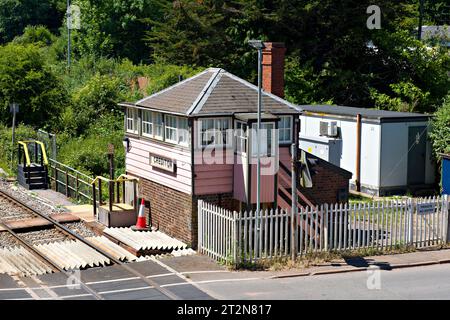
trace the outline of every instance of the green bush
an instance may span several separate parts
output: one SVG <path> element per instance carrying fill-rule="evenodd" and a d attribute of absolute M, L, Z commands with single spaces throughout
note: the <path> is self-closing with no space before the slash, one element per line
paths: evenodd
<path fill-rule="evenodd" d="M 59 138 L 58 144 L 60 145 L 58 156 L 59 161 L 89 175 L 97 176 L 98 175 L 109 177 L 109 164 L 107 154 L 108 144 L 112 143 L 115 148 L 115 168 L 116 176 L 124 173 L 125 155 L 122 142 L 123 138 L 123 118 L 112 115 L 104 115 L 94 124 L 89 127 L 84 136 L 74 137 L 63 136 Z"/>
<path fill-rule="evenodd" d="M 61 120 L 62 129 L 69 130 L 75 134 L 80 135 L 92 125 L 96 123 L 100 117 L 107 115 L 111 115 L 114 119 L 118 118 L 122 119 L 123 112 L 121 107 L 118 106 L 118 103 L 124 100 L 125 93 L 127 89 L 126 85 L 117 77 L 106 76 L 97 74 L 88 81 L 86 85 L 74 93 L 72 106 L 66 109 L 62 115 Z"/>
<path fill-rule="evenodd" d="M 438 153 L 450 153 L 450 93 L 444 101 L 441 107 L 438 109 L 432 122 L 432 129 L 430 133 L 430 137 L 432 142 L 434 155 L 439 158 Z"/>
<path fill-rule="evenodd" d="M 56 74 L 51 71 L 46 63 L 45 59 L 40 48 L 34 45 L 27 45 L 9 44 L 5 46 L 0 46 L 0 122 L 9 124 L 11 120 L 11 115 L 9 111 L 9 105 L 14 102 L 20 103 L 20 111 L 17 116 L 19 122 L 37 127 L 52 128 L 58 121 L 59 116 L 64 106 L 69 101 L 65 90 Z"/>
<path fill-rule="evenodd" d="M 31 127 L 20 124 L 16 129 L 15 134 L 15 143 L 13 147 L 12 142 L 12 129 L 9 127 L 4 125 L 0 125 L 0 167 L 10 174 L 15 174 L 17 171 L 17 167 L 18 163 L 17 154 L 18 146 L 17 142 L 21 140 L 27 140 L 36 138 L 36 131 Z M 13 151 L 14 153 L 12 167 L 11 171 L 11 157 Z"/>

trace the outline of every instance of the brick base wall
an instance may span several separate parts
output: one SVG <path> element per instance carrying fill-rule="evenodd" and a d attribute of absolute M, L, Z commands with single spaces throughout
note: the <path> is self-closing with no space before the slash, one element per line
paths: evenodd
<path fill-rule="evenodd" d="M 334 204 L 338 202 L 338 198 L 339 190 L 345 189 L 348 196 L 349 186 L 349 180 L 341 174 L 319 163 L 318 165 L 314 167 L 315 174 L 312 175 L 313 187 L 311 188 L 301 188 L 300 190 L 310 199 L 317 205 L 328 203 L 329 204 Z M 349 199 L 347 195 L 347 199 L 341 199 L 341 202 L 345 202 Z"/>
<path fill-rule="evenodd" d="M 139 186 L 139 197 L 142 197 L 149 202 L 149 207 L 145 210 L 150 218 L 150 222 L 152 226 L 157 228 L 161 231 L 186 243 L 192 245 L 197 241 L 196 233 L 197 223 L 192 214 L 193 205 L 192 196 L 157 183 L 140 177 Z"/>
<path fill-rule="evenodd" d="M 149 180 L 139 177 L 139 197 L 143 197 L 150 204 L 146 209 L 146 213 L 152 226 L 157 228 L 161 231 L 190 245 L 195 249 L 197 248 L 198 232 L 197 233 L 198 219 L 198 208 L 197 204 L 200 199 L 229 210 L 238 210 L 238 201 L 233 198 L 232 193 L 197 196 L 193 196 L 173 189 Z"/>

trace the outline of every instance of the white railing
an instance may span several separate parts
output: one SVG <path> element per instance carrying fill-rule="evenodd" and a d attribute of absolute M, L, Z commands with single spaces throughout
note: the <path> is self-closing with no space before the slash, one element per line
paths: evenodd
<path fill-rule="evenodd" d="M 354 250 L 369 248 L 386 251 L 408 246 L 419 248 L 440 245 L 448 241 L 449 210 L 448 196 L 416 199 L 391 200 L 368 203 L 323 205 L 318 207 L 301 208 L 295 215 L 283 210 L 262 210 L 257 218 L 254 212 L 232 212 L 200 200 L 198 206 L 199 210 L 198 225 L 199 239 L 198 243 L 199 251 L 217 260 L 237 263 L 291 256 L 293 251 L 299 256 L 310 252 Z"/>

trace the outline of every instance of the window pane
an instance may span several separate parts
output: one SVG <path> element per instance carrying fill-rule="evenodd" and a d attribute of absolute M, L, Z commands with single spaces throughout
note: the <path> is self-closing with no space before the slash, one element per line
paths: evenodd
<path fill-rule="evenodd" d="M 285 117 L 281 117 L 281 119 L 279 122 L 279 141 L 282 142 L 289 142 L 291 141 L 291 137 L 292 127 L 291 129 L 292 123 L 292 117 L 290 116 L 283 116 Z"/>
<path fill-rule="evenodd" d="M 215 119 L 205 119 L 201 120 L 200 125 L 201 142 L 202 146 L 206 146 L 212 144 L 220 146 L 225 144 L 229 144 L 232 140 L 233 136 L 233 132 L 228 132 L 228 130 L 231 126 L 230 123 L 231 123 L 230 119 L 217 118 Z"/>
<path fill-rule="evenodd" d="M 184 145 L 188 145 L 189 143 L 189 138 L 188 123 L 187 119 L 183 118 L 178 118 L 178 143 Z"/>
<path fill-rule="evenodd" d="M 151 136 L 153 132 L 152 122 L 152 113 L 149 111 L 142 111 L 143 116 L 142 121 L 142 134 L 146 136 Z"/>
<path fill-rule="evenodd" d="M 137 110 L 136 110 L 132 108 L 127 108 L 127 132 L 136 133 L 137 133 L 137 120 L 138 122 Z"/>

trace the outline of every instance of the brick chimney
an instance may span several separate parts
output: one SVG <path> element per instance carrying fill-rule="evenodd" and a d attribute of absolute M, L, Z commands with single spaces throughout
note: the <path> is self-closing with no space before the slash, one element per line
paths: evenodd
<path fill-rule="evenodd" d="M 284 99 L 284 77 L 285 55 L 286 49 L 284 43 L 278 42 L 265 42 L 265 49 L 263 49 L 262 70 L 262 86 L 264 90 L 280 97 Z"/>

